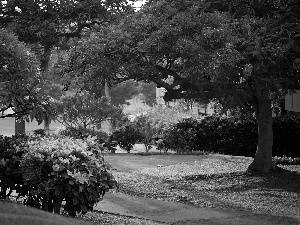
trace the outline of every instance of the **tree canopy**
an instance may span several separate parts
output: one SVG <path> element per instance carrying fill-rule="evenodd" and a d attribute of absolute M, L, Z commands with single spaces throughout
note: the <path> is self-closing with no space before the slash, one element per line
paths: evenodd
<path fill-rule="evenodd" d="M 159 1 L 144 7 L 139 12 L 127 17 L 117 25 L 110 26 L 108 30 L 99 33 L 78 47 L 73 52 L 71 67 L 82 74 L 86 72 L 87 66 L 93 67 L 94 77 L 90 74 L 93 81 L 102 78 L 102 73 L 115 79 L 133 78 L 137 80 L 149 80 L 167 89 L 166 100 L 182 98 L 204 98 L 223 97 L 227 94 L 245 97 L 249 100 L 253 100 L 249 94 L 253 88 L 253 81 L 257 79 L 262 80 L 275 89 L 280 85 L 287 87 L 298 80 L 299 60 L 299 40 L 298 15 L 295 7 L 298 1 L 284 1 L 288 3 L 266 3 L 272 1 L 237 1 L 236 5 L 226 3 L 227 1 L 187 1 Z M 174 79 L 171 84 L 165 80 L 170 76 Z M 264 14 L 260 13 L 262 6 L 268 9 Z M 266 2 L 259 7 L 255 2 Z M 223 11 L 216 11 L 219 7 Z M 247 11 L 242 11 L 246 7 Z M 96 62 L 101 59 L 101 63 Z"/>
<path fill-rule="evenodd" d="M 184 98 L 189 99 L 212 99 L 217 98 L 224 106 L 246 101 L 254 108 L 259 127 L 259 137 L 257 154 L 250 170 L 267 172 L 275 168 L 272 162 L 272 145 L 273 141 L 271 108 L 272 104 L 272 97 L 285 90 L 299 86 L 300 54 L 300 33 L 299 20 L 300 2 L 296 0 L 248 0 L 228 1 L 224 0 L 196 1 L 178 0 L 172 1 L 163 0 L 159 1 L 150 1 L 136 13 L 127 16 L 118 23 L 102 30 L 72 50 L 69 66 L 65 73 L 74 80 L 78 78 L 86 84 L 90 81 L 135 79 L 155 82 L 157 86 L 166 88 L 165 100 Z"/>
<path fill-rule="evenodd" d="M 47 103 L 50 99 L 41 93 L 38 85 L 41 77 L 40 76 L 39 64 L 35 56 L 25 44 L 19 41 L 15 35 L 3 29 L 0 29 L 0 103 L 0 109 L 3 117 L 7 116 L 20 117 L 24 115 L 30 114 L 31 119 L 36 118 L 39 122 L 43 114 L 49 110 Z M 3 112 L 9 108 L 13 108 L 15 112 L 9 115 L 3 115 Z"/>
<path fill-rule="evenodd" d="M 79 38 L 84 30 L 107 22 L 119 12 L 123 12 L 131 9 L 130 5 L 125 1 L 95 1 L 91 0 L 79 1 L 70 0 L 64 1 L 52 1 L 44 0 L 40 1 L 32 0 L 28 1 L 20 0 L 9 0 L 0 2 L 0 26 L 8 26 L 15 31 L 21 41 L 28 43 L 36 44 L 38 43 L 47 49 L 53 46 L 62 46 L 63 43 L 71 38 Z"/>
<path fill-rule="evenodd" d="M 48 72 L 50 58 L 54 47 L 62 49 L 68 49 L 71 41 L 71 45 L 85 35 L 88 35 L 88 31 L 92 28 L 98 28 L 105 24 L 107 24 L 118 17 L 120 13 L 125 13 L 132 10 L 131 6 L 126 0 L 122 1 L 117 0 L 108 1 L 96 0 L 98 1 L 90 0 L 80 1 L 68 0 L 64 1 L 32 0 L 27 1 L 21 0 L 8 0 L 6 1 L 0 1 L 0 28 L 4 28 L 16 34 L 19 40 L 25 43 L 31 47 L 32 52 L 34 52 L 39 63 L 41 79 L 40 87 L 42 87 L 41 92 L 45 89 L 45 85 L 49 86 L 53 86 L 49 80 L 51 79 Z M 53 115 L 41 113 L 37 113 L 41 116 L 45 116 L 45 125 L 48 126 Z M 52 106 L 44 101 L 44 106 L 49 108 Z M 36 108 L 31 113 L 36 116 Z M 48 93 L 46 91 L 44 95 Z"/>
<path fill-rule="evenodd" d="M 92 126 L 92 127 L 101 128 L 101 123 L 109 118 L 113 119 L 120 118 L 122 114 L 120 108 L 116 107 L 110 103 L 106 97 L 97 98 L 93 95 L 86 93 L 82 93 L 71 96 L 67 96 L 63 97 L 55 104 L 56 114 L 56 119 L 66 127 L 71 127 L 76 128 L 81 127 L 85 129 Z"/>

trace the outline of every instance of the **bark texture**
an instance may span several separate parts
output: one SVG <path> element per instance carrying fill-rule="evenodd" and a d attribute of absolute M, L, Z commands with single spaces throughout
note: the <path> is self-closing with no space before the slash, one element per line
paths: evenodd
<path fill-rule="evenodd" d="M 273 133 L 273 129 L 272 126 L 273 122 L 271 106 L 270 94 L 268 90 L 262 85 L 256 89 L 256 95 L 258 106 L 257 121 L 258 119 L 258 144 L 257 149 L 254 160 L 248 168 L 248 172 L 263 173 L 268 173 L 275 169 L 275 165 L 272 160 Z"/>

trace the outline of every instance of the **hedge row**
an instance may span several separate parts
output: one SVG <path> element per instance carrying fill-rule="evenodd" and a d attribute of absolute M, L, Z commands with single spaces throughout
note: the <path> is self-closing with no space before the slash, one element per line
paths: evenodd
<path fill-rule="evenodd" d="M 236 155 L 253 157 L 255 155 L 258 135 L 257 130 L 257 122 L 253 117 L 249 117 L 242 120 L 232 118 L 213 116 L 208 116 L 199 121 L 191 118 L 186 119 L 170 127 L 165 133 L 163 138 L 168 148 L 178 151 L 204 151 L 213 152 L 231 155 Z M 300 157 L 300 116 L 294 115 L 288 115 L 274 118 L 273 127 L 274 137 L 273 156 L 286 156 L 294 158 Z"/>

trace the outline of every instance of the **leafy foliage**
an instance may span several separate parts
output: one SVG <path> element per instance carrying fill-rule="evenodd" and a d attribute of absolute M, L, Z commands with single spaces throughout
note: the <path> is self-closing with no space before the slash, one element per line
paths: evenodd
<path fill-rule="evenodd" d="M 300 158 L 298 157 L 294 158 L 285 156 L 280 157 L 276 156 L 274 157 L 273 158 L 273 159 L 276 164 L 287 165 L 300 165 Z"/>
<path fill-rule="evenodd" d="M 255 156 L 257 145 L 257 137 L 258 133 L 257 128 L 257 121 L 252 117 L 248 117 L 241 119 L 239 119 L 232 117 L 207 116 L 196 120 L 191 118 L 183 120 L 169 127 L 163 134 L 163 140 L 171 148 L 179 152 L 200 151 L 214 152 L 229 155 L 237 155 L 251 157 Z M 273 156 L 282 157 L 286 156 L 289 157 L 296 158 L 300 156 L 298 149 L 299 143 L 299 116 L 295 115 L 287 115 L 274 118 L 274 133 Z"/>
<path fill-rule="evenodd" d="M 97 71 L 105 71 L 111 80 L 128 79 L 151 81 L 166 89 L 165 101 L 178 98 L 210 100 L 216 98 L 224 105 L 223 111 L 245 101 L 253 107 L 259 126 L 257 157 L 249 168 L 250 171 L 267 172 L 274 169 L 272 162 L 272 144 L 273 140 L 271 108 L 274 96 L 290 88 L 299 87 L 300 63 L 299 39 L 300 31 L 298 24 L 300 20 L 299 13 L 300 6 L 299 1 L 294 0 L 282 1 L 251 1 L 247 0 L 233 1 L 214 0 L 210 1 L 188 1 L 184 0 L 168 1 L 150 1 L 138 12 L 128 16 L 119 22 L 98 33 L 87 42 L 79 47 L 80 51 L 75 51 L 72 55 L 67 73 L 76 80 L 87 72 L 83 69 L 91 66 L 96 68 L 91 75 L 93 81 L 104 79 Z M 87 44 L 94 51 L 85 51 Z M 96 60 L 94 55 L 100 55 Z M 95 65 L 99 61 L 104 63 Z"/>
<path fill-rule="evenodd" d="M 14 113 L 6 116 L 22 117 L 20 116 L 30 114 L 30 120 L 36 119 L 40 124 L 45 114 L 49 114 L 51 110 L 49 97 L 42 94 L 38 88 L 39 80 L 40 79 L 39 64 L 35 56 L 24 43 L 18 41 L 16 36 L 4 29 L 0 29 L 0 82 L 1 86 L 0 91 L 0 109 L 2 112 L 9 108 L 14 108 Z"/>
<path fill-rule="evenodd" d="M 5 198 L 7 189 L 11 193 L 14 189 L 24 200 L 24 204 L 43 209 L 52 212 L 59 213 L 62 206 L 62 201 L 67 202 L 63 207 L 70 216 L 75 216 L 77 212 L 85 213 L 93 209 L 93 205 L 100 201 L 105 193 L 108 189 L 114 187 L 116 183 L 112 175 L 107 172 L 108 167 L 100 153 L 100 150 L 97 145 L 94 138 L 88 137 L 83 140 L 79 139 L 74 139 L 69 137 L 52 135 L 43 137 L 39 136 L 25 137 L 14 137 L 10 138 L 1 136 L 1 165 L 0 182 L 1 180 L 1 199 Z"/>
<path fill-rule="evenodd" d="M 133 125 L 140 135 L 140 141 L 143 141 L 145 148 L 147 154 L 151 148 L 151 144 L 152 144 L 155 131 L 152 126 L 151 122 L 148 118 L 147 115 L 141 115 L 137 117 L 136 117 L 133 123 Z"/>
<path fill-rule="evenodd" d="M 125 104 L 127 104 L 126 100 L 133 98 L 133 96 L 137 95 L 137 91 L 136 84 L 132 81 L 126 81 L 115 85 L 111 88 L 110 96 L 111 95 L 111 103 L 117 106 L 122 106 Z"/>
<path fill-rule="evenodd" d="M 188 119 L 184 119 L 176 124 L 175 124 L 168 129 L 164 134 L 164 142 L 167 143 L 167 144 L 169 148 L 174 150 L 179 154 L 182 152 L 186 152 L 197 151 L 199 147 L 197 141 L 197 124 L 198 124 L 197 120 L 190 118 Z"/>
<path fill-rule="evenodd" d="M 114 130 L 110 137 L 110 141 L 114 141 L 123 149 L 130 153 L 130 151 L 133 147 L 136 142 L 137 144 L 137 141 L 141 140 L 142 136 L 138 130 L 137 130 L 133 124 L 129 123 L 128 123 Z"/>
<path fill-rule="evenodd" d="M 67 128 L 59 130 L 58 134 L 61 135 L 70 137 L 76 139 L 81 139 L 83 140 L 89 137 L 89 136 L 97 138 L 96 139 L 95 141 L 99 144 L 100 144 L 99 148 L 102 148 L 104 144 L 107 144 L 109 141 L 109 135 L 106 133 L 100 130 L 85 129 L 81 127 L 78 128 L 68 127 Z M 102 150 L 104 149 L 100 149 Z"/>
<path fill-rule="evenodd" d="M 81 2 L 70 0 L 59 2 L 38 1 L 40 2 L 32 1 L 25 3 L 21 0 L 14 1 L 10 0 L 9 1 L 1 2 L 0 13 L 0 23 L 1 27 L 6 26 L 10 26 L 10 29 L 13 29 L 20 39 L 26 43 L 36 44 L 35 45 L 40 48 L 37 50 L 42 51 L 40 60 L 42 64 L 46 64 L 49 56 L 49 52 L 53 46 L 67 47 L 66 46 L 67 41 L 71 38 L 79 38 L 85 29 L 104 23 L 117 16 L 119 12 L 125 12 L 131 9 L 130 5 L 128 5 L 126 1 L 92 1 L 90 0 Z M 42 65 L 43 69 L 46 65 Z"/>
<path fill-rule="evenodd" d="M 78 128 L 82 126 L 84 130 L 90 126 L 93 126 L 99 128 L 101 127 L 101 123 L 108 118 L 119 118 L 121 115 L 121 109 L 117 107 L 112 105 L 106 97 L 102 97 L 99 99 L 94 96 L 87 93 L 79 94 L 78 95 L 62 97 L 60 101 L 56 103 L 56 119 L 65 126 L 68 127 Z"/>
<path fill-rule="evenodd" d="M 23 142 L 28 138 L 24 135 L 8 137 L 0 135 L 0 184 L 1 190 L 0 195 L 0 199 L 5 199 L 10 196 L 13 190 L 16 190 L 19 194 L 26 190 L 26 186 L 24 181 L 22 177 L 22 172 L 19 168 L 20 161 L 25 151 L 21 149 L 19 150 L 17 149 L 23 146 Z"/>
<path fill-rule="evenodd" d="M 273 156 L 286 156 L 294 158 L 295 157 L 300 157 L 300 153 L 299 148 L 300 141 L 298 137 L 300 136 L 300 116 L 296 114 L 291 114 L 293 115 L 287 115 L 279 117 L 275 117 L 273 125 L 274 133 Z"/>
<path fill-rule="evenodd" d="M 155 83 L 146 83 L 140 82 L 138 89 L 139 93 L 141 93 L 142 102 L 148 105 L 154 107 L 152 106 L 156 105 L 156 87 Z"/>
<path fill-rule="evenodd" d="M 36 135 L 45 136 L 46 134 L 46 130 L 42 129 L 35 129 L 37 130 L 33 130 L 33 134 Z"/>

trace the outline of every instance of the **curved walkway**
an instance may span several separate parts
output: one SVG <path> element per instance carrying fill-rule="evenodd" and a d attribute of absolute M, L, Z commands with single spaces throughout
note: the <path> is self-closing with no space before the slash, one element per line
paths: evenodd
<path fill-rule="evenodd" d="M 278 216 L 263 214 L 258 214 L 246 212 L 216 209 L 207 207 L 205 208 L 201 208 L 182 203 L 170 202 L 159 200 L 140 197 L 134 197 L 129 195 L 117 193 L 108 193 L 104 196 L 104 200 L 98 203 L 94 209 L 98 211 L 121 215 L 129 216 L 163 222 L 169 224 L 208 225 L 283 225 L 299 225 L 300 221 L 287 217 Z"/>
<path fill-rule="evenodd" d="M 207 225 L 300 225 L 300 221 L 293 218 L 266 214 L 260 214 L 241 211 L 225 210 L 217 209 L 206 207 L 199 207 L 179 202 L 170 202 L 154 199 L 131 196 L 126 194 L 116 193 L 106 193 L 103 200 L 94 207 L 94 210 L 104 212 L 121 215 L 147 219 L 154 221 L 162 222 L 168 224 Z M 140 162 L 140 157 L 129 154 L 118 148 L 117 153 L 125 153 L 120 157 L 115 157 L 115 154 L 105 156 L 105 160 L 110 163 L 115 170 L 124 171 L 129 172 L 138 168 L 151 167 L 155 167 L 159 164 L 164 162 L 170 164 L 176 164 L 176 157 L 171 157 L 167 155 L 158 155 L 148 156 L 147 161 Z M 184 158 L 185 161 L 189 161 L 200 160 L 209 157 L 213 157 L 217 158 L 222 156 L 215 155 L 191 156 L 180 156 L 180 159 Z M 144 152 L 143 144 L 136 144 L 131 152 L 133 153 Z M 150 151 L 158 151 L 155 148 Z"/>

